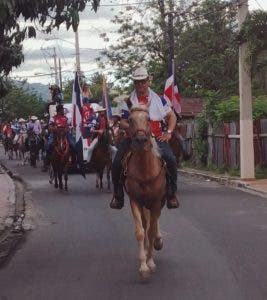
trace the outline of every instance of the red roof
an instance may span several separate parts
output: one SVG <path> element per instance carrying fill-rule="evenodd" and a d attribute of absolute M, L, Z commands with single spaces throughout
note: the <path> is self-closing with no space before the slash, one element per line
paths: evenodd
<path fill-rule="evenodd" d="M 180 101 L 181 101 L 181 115 L 187 117 L 194 117 L 198 115 L 199 113 L 203 111 L 204 107 L 204 103 L 203 99 L 199 98 L 186 98 L 182 97 Z"/>

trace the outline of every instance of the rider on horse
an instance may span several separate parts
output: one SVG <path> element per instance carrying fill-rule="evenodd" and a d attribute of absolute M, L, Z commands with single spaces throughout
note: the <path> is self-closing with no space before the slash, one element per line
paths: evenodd
<path fill-rule="evenodd" d="M 3 128 L 3 132 L 4 138 L 11 137 L 12 137 L 13 133 L 13 128 L 12 130 L 10 122 L 7 122 L 5 126 Z"/>
<path fill-rule="evenodd" d="M 39 117 L 33 116 L 30 117 L 30 122 L 28 124 L 28 131 L 32 131 L 35 135 L 39 137 L 41 133 L 42 129 L 41 124 L 38 118 Z"/>
<path fill-rule="evenodd" d="M 64 108 L 62 104 L 58 104 L 56 108 L 56 115 L 51 118 L 49 122 L 49 131 L 50 133 L 48 139 L 48 143 L 47 158 L 48 162 L 50 160 L 53 148 L 54 140 L 54 135 L 58 129 L 62 129 L 60 128 L 66 129 L 67 139 L 69 143 L 71 151 L 72 156 L 72 160 L 74 160 L 75 154 L 74 156 L 75 150 L 75 145 L 70 134 L 69 129 L 69 122 L 68 118 L 64 115 Z"/>
<path fill-rule="evenodd" d="M 27 133 L 27 129 L 26 120 L 22 118 L 21 117 L 18 121 L 18 129 L 16 134 L 14 138 L 14 143 L 16 143 L 20 140 L 19 139 L 22 135 L 26 135 Z"/>
<path fill-rule="evenodd" d="M 114 145 L 117 146 L 121 141 L 123 139 L 126 137 L 126 133 L 125 130 L 122 129 L 120 125 L 121 116 L 121 112 L 117 108 L 113 108 L 112 111 L 112 120 L 110 126 L 112 134 L 113 140 Z"/>
<path fill-rule="evenodd" d="M 101 107 L 103 106 L 98 105 L 96 109 L 85 119 L 84 120 L 84 128 L 87 133 L 86 137 L 89 143 L 87 160 L 88 164 L 91 160 L 92 155 L 95 148 L 100 138 L 108 128 L 108 124 L 106 116 L 106 108 Z M 112 154 L 112 157 L 114 157 L 117 151 L 116 147 L 111 145 L 109 145 L 110 150 Z M 83 110 L 85 106 L 84 104 L 83 108 Z"/>
<path fill-rule="evenodd" d="M 161 152 L 162 157 L 166 162 L 168 172 L 167 179 L 167 208 L 177 208 L 179 205 L 176 195 L 177 189 L 177 166 L 176 159 L 168 143 L 171 137 L 176 124 L 176 116 L 164 98 L 160 98 L 156 93 L 149 88 L 149 76 L 147 70 L 143 67 L 138 67 L 133 73 L 132 80 L 133 78 L 135 90 L 132 93 L 129 99 L 125 102 L 125 106 L 122 111 L 121 127 L 127 131 L 130 126 L 128 122 L 129 112 L 130 108 L 144 103 L 148 108 L 151 126 L 152 135 L 156 140 Z M 112 178 L 114 186 L 114 194 L 111 202 L 110 207 L 114 209 L 120 209 L 124 206 L 123 177 L 123 170 L 122 161 L 125 155 L 130 149 L 131 142 L 130 138 L 126 138 L 119 144 L 117 153 L 112 165 Z M 167 131 L 163 132 L 162 127 L 162 123 L 166 123 Z"/>

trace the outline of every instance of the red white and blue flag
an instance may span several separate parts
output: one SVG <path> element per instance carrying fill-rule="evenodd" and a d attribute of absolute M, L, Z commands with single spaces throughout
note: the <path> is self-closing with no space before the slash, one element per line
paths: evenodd
<path fill-rule="evenodd" d="M 174 109 L 176 113 L 180 114 L 181 112 L 180 96 L 177 85 L 174 82 L 174 75 L 172 74 L 166 81 L 165 85 L 164 94 L 164 98 L 171 104 Z"/>
<path fill-rule="evenodd" d="M 79 166 L 83 176 L 84 176 L 83 155 L 83 144 L 81 128 L 82 122 L 82 107 L 81 92 L 78 73 L 76 71 L 73 85 L 72 102 L 73 108 L 72 125 L 75 130 L 75 147 L 77 158 L 77 162 Z"/>

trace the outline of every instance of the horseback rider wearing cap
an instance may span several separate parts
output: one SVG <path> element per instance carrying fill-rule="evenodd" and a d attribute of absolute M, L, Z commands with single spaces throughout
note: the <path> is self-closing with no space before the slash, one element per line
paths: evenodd
<path fill-rule="evenodd" d="M 31 116 L 30 118 L 30 122 L 28 124 L 28 130 L 32 131 L 35 135 L 39 136 L 40 135 L 42 130 L 40 120 L 39 122 L 38 117 L 34 116 Z"/>
<path fill-rule="evenodd" d="M 162 154 L 162 158 L 166 161 L 168 171 L 167 174 L 167 208 L 177 208 L 179 205 L 176 195 L 177 189 L 177 166 L 176 159 L 168 143 L 171 137 L 176 124 L 176 116 L 164 98 L 160 98 L 156 93 L 149 88 L 149 75 L 145 67 L 138 67 L 133 73 L 132 77 L 134 84 L 134 89 L 124 106 L 122 110 L 122 114 L 120 126 L 128 132 L 129 126 L 130 126 L 128 120 L 130 108 L 142 104 L 148 107 L 152 135 L 155 139 Z M 118 150 L 112 165 L 112 178 L 114 186 L 114 194 L 111 202 L 110 207 L 114 209 L 120 209 L 123 207 L 124 203 L 122 161 L 126 153 L 130 151 L 131 141 L 129 137 L 121 142 L 118 146 Z M 167 131 L 163 131 L 162 123 L 166 124 Z"/>
<path fill-rule="evenodd" d="M 69 122 L 68 118 L 64 115 L 64 108 L 62 104 L 58 104 L 56 108 L 56 115 L 52 117 L 49 121 L 49 131 L 48 144 L 47 155 L 47 159 L 49 162 L 52 151 L 54 140 L 54 132 L 59 128 L 66 128 L 67 132 L 67 139 L 69 143 L 72 157 L 73 161 L 75 157 L 75 144 L 70 134 L 69 129 Z"/>

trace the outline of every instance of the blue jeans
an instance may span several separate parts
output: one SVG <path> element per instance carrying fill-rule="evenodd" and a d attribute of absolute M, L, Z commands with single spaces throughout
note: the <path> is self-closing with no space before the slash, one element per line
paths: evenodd
<path fill-rule="evenodd" d="M 161 142 L 157 140 L 156 141 L 161 153 L 161 157 L 163 158 L 166 163 L 169 174 L 167 176 L 168 185 L 170 186 L 171 190 L 171 192 L 175 193 L 177 190 L 177 162 L 175 157 L 169 144 L 165 142 Z"/>

